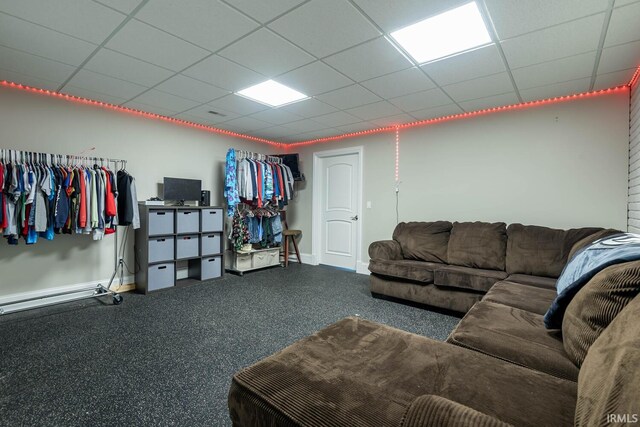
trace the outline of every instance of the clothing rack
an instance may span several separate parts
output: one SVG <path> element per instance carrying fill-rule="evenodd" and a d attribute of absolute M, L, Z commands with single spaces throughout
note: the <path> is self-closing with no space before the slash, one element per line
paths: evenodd
<path fill-rule="evenodd" d="M 0 306 L 0 315 L 84 299 L 111 296 L 114 305 L 118 305 L 123 302 L 123 298 L 118 292 L 110 289 L 114 280 L 118 275 L 120 286 L 124 283 L 124 261 L 119 252 L 117 231 L 114 235 L 114 243 L 115 265 L 114 271 L 107 285 L 98 283 L 94 286 L 40 296 L 15 300 Z M 83 155 L 88 151 L 95 150 L 95 146 L 78 154 L 67 155 L 8 149 L 0 149 L 0 161 L 11 163 L 45 163 L 51 166 L 56 165 L 74 166 L 81 165 L 87 166 L 91 163 L 103 166 L 110 163 L 114 164 L 114 170 L 119 168 L 126 170 L 127 160 L 107 158 Z M 124 237 L 126 242 L 128 226 Z"/>
<path fill-rule="evenodd" d="M 268 161 L 276 163 L 282 164 L 282 158 L 277 156 L 268 155 L 242 150 L 235 150 L 236 156 L 236 160 L 240 160 L 245 158 L 250 159 L 264 161 Z"/>

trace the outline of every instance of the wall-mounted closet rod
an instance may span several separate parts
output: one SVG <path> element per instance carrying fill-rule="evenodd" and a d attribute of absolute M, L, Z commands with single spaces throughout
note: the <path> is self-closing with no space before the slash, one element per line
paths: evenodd
<path fill-rule="evenodd" d="M 268 161 L 276 163 L 282 163 L 282 158 L 275 156 L 258 153 L 248 151 L 244 150 L 235 150 L 236 158 L 238 160 L 246 158 L 249 159 L 264 161 Z"/>

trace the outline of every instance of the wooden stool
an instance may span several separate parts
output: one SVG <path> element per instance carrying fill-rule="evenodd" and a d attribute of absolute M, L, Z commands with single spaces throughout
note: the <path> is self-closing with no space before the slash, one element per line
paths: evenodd
<path fill-rule="evenodd" d="M 281 221 L 283 225 L 283 232 L 282 232 L 284 244 L 284 249 L 285 267 L 289 266 L 288 265 L 289 259 L 289 239 L 293 244 L 298 261 L 301 265 L 301 259 L 296 239 L 297 237 L 302 235 L 302 230 L 290 230 L 286 221 L 286 211 L 280 211 Z"/>

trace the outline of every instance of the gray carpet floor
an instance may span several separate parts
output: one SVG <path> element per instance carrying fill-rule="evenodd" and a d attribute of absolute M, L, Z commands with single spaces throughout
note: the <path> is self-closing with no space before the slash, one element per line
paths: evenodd
<path fill-rule="evenodd" d="M 146 296 L 126 292 L 122 306 L 112 306 L 109 298 L 84 300 L 0 317 L 0 426 L 56 425 L 83 426 L 118 425 L 127 426 L 188 425 L 229 426 L 226 398 L 233 373 L 344 317 L 355 315 L 440 340 L 444 339 L 459 320 L 455 317 L 397 303 L 372 298 L 368 290 L 368 276 L 326 267 L 292 264 L 287 268 L 276 268 L 248 273 L 243 277 L 227 274 L 221 279 L 191 286 L 171 289 Z"/>

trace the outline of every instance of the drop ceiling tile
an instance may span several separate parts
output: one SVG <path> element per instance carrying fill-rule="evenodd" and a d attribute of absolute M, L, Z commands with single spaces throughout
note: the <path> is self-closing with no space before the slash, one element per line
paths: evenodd
<path fill-rule="evenodd" d="M 269 27 L 317 57 L 322 58 L 370 39 L 377 37 L 381 34 L 348 2 L 341 0 L 314 0 L 300 7 L 271 23 Z"/>
<path fill-rule="evenodd" d="M 495 45 L 491 45 L 485 47 L 438 61 L 423 65 L 422 69 L 441 86 L 506 71 L 503 61 Z"/>
<path fill-rule="evenodd" d="M 178 116 L 186 116 L 198 118 L 200 122 L 209 124 L 218 123 L 241 117 L 236 113 L 230 111 L 219 108 L 206 104 L 207 105 L 202 105 L 186 111 Z M 213 114 L 208 112 L 211 111 L 215 111 L 220 114 Z"/>
<path fill-rule="evenodd" d="M 172 116 L 178 112 L 173 110 L 134 101 L 130 101 L 122 105 L 123 106 L 145 112 L 152 113 L 164 116 Z"/>
<path fill-rule="evenodd" d="M 419 69 L 415 67 L 362 82 L 361 85 L 367 88 L 376 94 L 383 98 L 391 98 L 406 95 L 412 93 L 429 89 L 435 87 L 434 83 Z"/>
<path fill-rule="evenodd" d="M 72 36 L 97 44 L 102 43 L 127 16 L 95 2 L 84 0 L 62 0 L 50 1 L 28 0 L 20 0 L 18 1 L 1 1 L 0 10 L 6 13 Z"/>
<path fill-rule="evenodd" d="M 399 108 L 386 101 L 380 101 L 374 103 L 346 110 L 346 112 L 360 118 L 361 119 L 371 121 L 374 119 L 396 115 L 404 113 Z"/>
<path fill-rule="evenodd" d="M 608 47 L 629 42 L 640 40 L 640 32 L 638 29 L 638 24 L 640 21 L 640 3 L 635 3 L 627 6 L 614 9 L 608 27 L 604 46 Z"/>
<path fill-rule="evenodd" d="M 209 52 L 162 31 L 136 20 L 131 20 L 107 43 L 106 47 L 134 57 L 175 71 L 179 71 L 208 55 Z"/>
<path fill-rule="evenodd" d="M 381 100 L 378 96 L 359 85 L 354 85 L 339 89 L 316 97 L 318 99 L 339 109 L 346 109 L 375 102 Z"/>
<path fill-rule="evenodd" d="M 299 4 L 304 3 L 304 0 L 269 0 L 268 2 L 264 1 L 246 0 L 223 0 L 227 3 L 243 11 L 243 12 L 257 20 L 263 24 L 291 9 Z"/>
<path fill-rule="evenodd" d="M 336 129 L 324 129 L 322 130 L 314 131 L 297 134 L 291 137 L 295 141 L 306 141 L 313 140 L 335 135 L 339 133 Z"/>
<path fill-rule="evenodd" d="M 285 124 L 289 122 L 297 121 L 303 119 L 303 117 L 289 112 L 280 108 L 278 109 L 268 109 L 251 115 L 251 117 L 267 122 L 274 125 L 280 125 Z"/>
<path fill-rule="evenodd" d="M 458 114 L 463 112 L 463 110 L 455 104 L 450 104 L 414 111 L 412 111 L 411 114 L 415 119 L 420 120 L 425 120 L 453 115 Z"/>
<path fill-rule="evenodd" d="M 287 123 L 285 126 L 295 132 L 303 133 L 320 130 L 326 128 L 327 126 L 310 119 L 304 119 L 295 122 Z"/>
<path fill-rule="evenodd" d="M 308 118 L 330 113 L 336 111 L 335 108 L 325 103 L 313 98 L 310 98 L 305 100 L 291 104 L 286 105 L 280 108 L 289 112 Z"/>
<path fill-rule="evenodd" d="M 512 74 L 519 89 L 524 89 L 588 77 L 592 76 L 596 55 L 596 51 L 564 58 L 517 69 L 512 69 Z"/>
<path fill-rule="evenodd" d="M 140 3 L 143 0 L 94 0 L 96 2 L 115 9 L 127 14 L 131 13 Z"/>
<path fill-rule="evenodd" d="M 59 87 L 62 82 L 58 81 L 54 81 L 49 79 L 30 76 L 22 73 L 17 73 L 13 71 L 4 69 L 2 68 L 4 64 L 0 64 L 0 80 L 6 80 L 11 82 L 18 83 L 25 85 L 42 89 L 51 90 L 55 90 Z"/>
<path fill-rule="evenodd" d="M 155 106 L 178 112 L 189 110 L 199 105 L 200 103 L 164 92 L 156 89 L 152 89 L 134 98 L 132 101 Z"/>
<path fill-rule="evenodd" d="M 236 62 L 248 68 L 267 76 L 272 77 L 288 71 L 313 61 L 314 58 L 281 37 L 268 30 L 263 28 L 235 43 L 229 47 L 221 51 L 220 55 Z"/>
<path fill-rule="evenodd" d="M 286 136 L 291 135 L 293 131 L 285 126 L 278 125 L 280 126 L 275 126 L 260 130 L 259 136 L 266 139 L 278 140 Z"/>
<path fill-rule="evenodd" d="M 586 92 L 589 90 L 590 82 L 590 78 L 585 78 L 551 85 L 528 89 L 520 91 L 520 95 L 525 102 L 550 98 Z"/>
<path fill-rule="evenodd" d="M 634 42 L 603 49 L 597 73 L 602 74 L 632 68 L 637 68 L 640 64 L 640 41 Z"/>
<path fill-rule="evenodd" d="M 160 82 L 172 76 L 174 72 L 166 69 L 108 49 L 102 48 L 94 55 L 83 68 L 96 72 L 132 82 L 149 87 L 154 86 Z"/>
<path fill-rule="evenodd" d="M 156 89 L 184 98 L 199 102 L 199 103 L 208 102 L 226 95 L 230 92 L 189 77 L 179 74 L 177 74 L 156 87 Z"/>
<path fill-rule="evenodd" d="M 346 133 L 350 133 L 362 131 L 371 129 L 376 127 L 374 124 L 366 121 L 362 122 L 336 127 L 340 132 L 344 134 Z"/>
<path fill-rule="evenodd" d="M 317 61 L 277 77 L 277 81 L 301 92 L 307 95 L 312 96 L 333 90 L 353 84 L 353 81 L 341 74 L 322 62 Z"/>
<path fill-rule="evenodd" d="M 357 123 L 363 120 L 350 114 L 342 111 L 336 111 L 336 112 L 320 116 L 314 117 L 313 120 L 328 126 L 333 127 L 341 126 L 349 124 Z"/>
<path fill-rule="evenodd" d="M 0 45 L 20 50 L 71 65 L 79 65 L 96 49 L 95 45 L 25 21 L 0 13 Z"/>
<path fill-rule="evenodd" d="M 502 47 L 511 68 L 517 68 L 587 52 L 597 49 L 604 17 L 604 14 L 598 14 L 553 27 L 527 34 L 501 42 Z"/>
<path fill-rule="evenodd" d="M 324 61 L 349 77 L 355 81 L 362 81 L 411 67 L 411 63 L 383 37 L 376 39 L 326 58 Z"/>
<path fill-rule="evenodd" d="M 519 101 L 515 92 L 510 92 L 512 93 L 508 93 L 482 98 L 476 99 L 459 103 L 459 105 L 467 111 L 475 111 L 502 106 L 508 105 L 512 105 L 518 103 Z"/>
<path fill-rule="evenodd" d="M 215 108 L 212 109 L 217 111 L 217 107 L 242 116 L 252 114 L 270 108 L 264 105 L 234 94 L 231 94 L 210 102 L 207 104 Z"/>
<path fill-rule="evenodd" d="M 6 70 L 11 71 L 19 75 L 27 75 L 35 78 L 39 78 L 59 82 L 63 82 L 75 71 L 75 67 L 26 53 L 21 51 L 0 46 L 0 67 Z"/>
<path fill-rule="evenodd" d="M 600 0 L 565 0 L 561 1 L 553 0 L 485 0 L 488 9 L 499 38 L 502 40 L 555 25 L 572 20 L 605 11 L 608 7 L 609 2 Z M 600 26 L 597 31 L 599 37 Z"/>
<path fill-rule="evenodd" d="M 217 55 L 214 55 L 185 70 L 182 74 L 189 76 L 210 84 L 232 91 L 238 91 L 268 79 L 266 77 Z"/>
<path fill-rule="evenodd" d="M 599 90 L 606 89 L 623 85 L 627 84 L 631 79 L 635 71 L 635 67 L 630 69 L 597 75 L 593 89 L 594 90 Z"/>
<path fill-rule="evenodd" d="M 223 126 L 229 126 L 234 127 L 243 133 L 266 128 L 273 126 L 271 124 L 254 118 L 245 116 L 246 117 L 241 117 L 224 122 Z"/>
<path fill-rule="evenodd" d="M 117 105 L 121 104 L 127 101 L 127 99 L 93 91 L 92 90 L 71 85 L 66 85 L 62 92 L 67 94 L 85 98 Z"/>
<path fill-rule="evenodd" d="M 438 88 L 428 90 L 391 99 L 388 101 L 404 111 L 409 112 L 444 105 L 451 104 L 452 100 L 441 90 Z"/>
<path fill-rule="evenodd" d="M 513 85 L 507 73 L 501 73 L 449 85 L 441 88 L 447 93 L 457 102 L 481 98 L 510 92 L 514 90 Z"/>
<path fill-rule="evenodd" d="M 379 118 L 371 121 L 374 125 L 380 127 L 384 127 L 398 125 L 408 123 L 415 121 L 415 119 L 409 114 L 404 113 L 402 114 L 396 115 L 388 117 Z"/>
<path fill-rule="evenodd" d="M 242 36 L 257 28 L 258 24 L 222 2 L 215 0 L 190 0 L 186 5 L 182 2 L 173 0 L 150 0 L 136 15 L 136 19 L 140 20 L 213 52 L 222 48 Z"/>
<path fill-rule="evenodd" d="M 619 7 L 635 3 L 640 1 L 640 0 L 617 0 L 615 3 L 615 7 Z"/>
<path fill-rule="evenodd" d="M 122 80 L 114 78 L 87 70 L 81 70 L 69 81 L 68 85 L 97 92 L 120 98 L 131 99 L 135 97 L 148 88 L 146 87 Z"/>
<path fill-rule="evenodd" d="M 391 32 L 445 11 L 456 7 L 468 2 L 468 0 L 441 0 L 435 1 L 413 0 L 408 0 L 394 1 L 392 6 L 388 0 L 355 0 L 356 4 L 385 31 Z"/>

